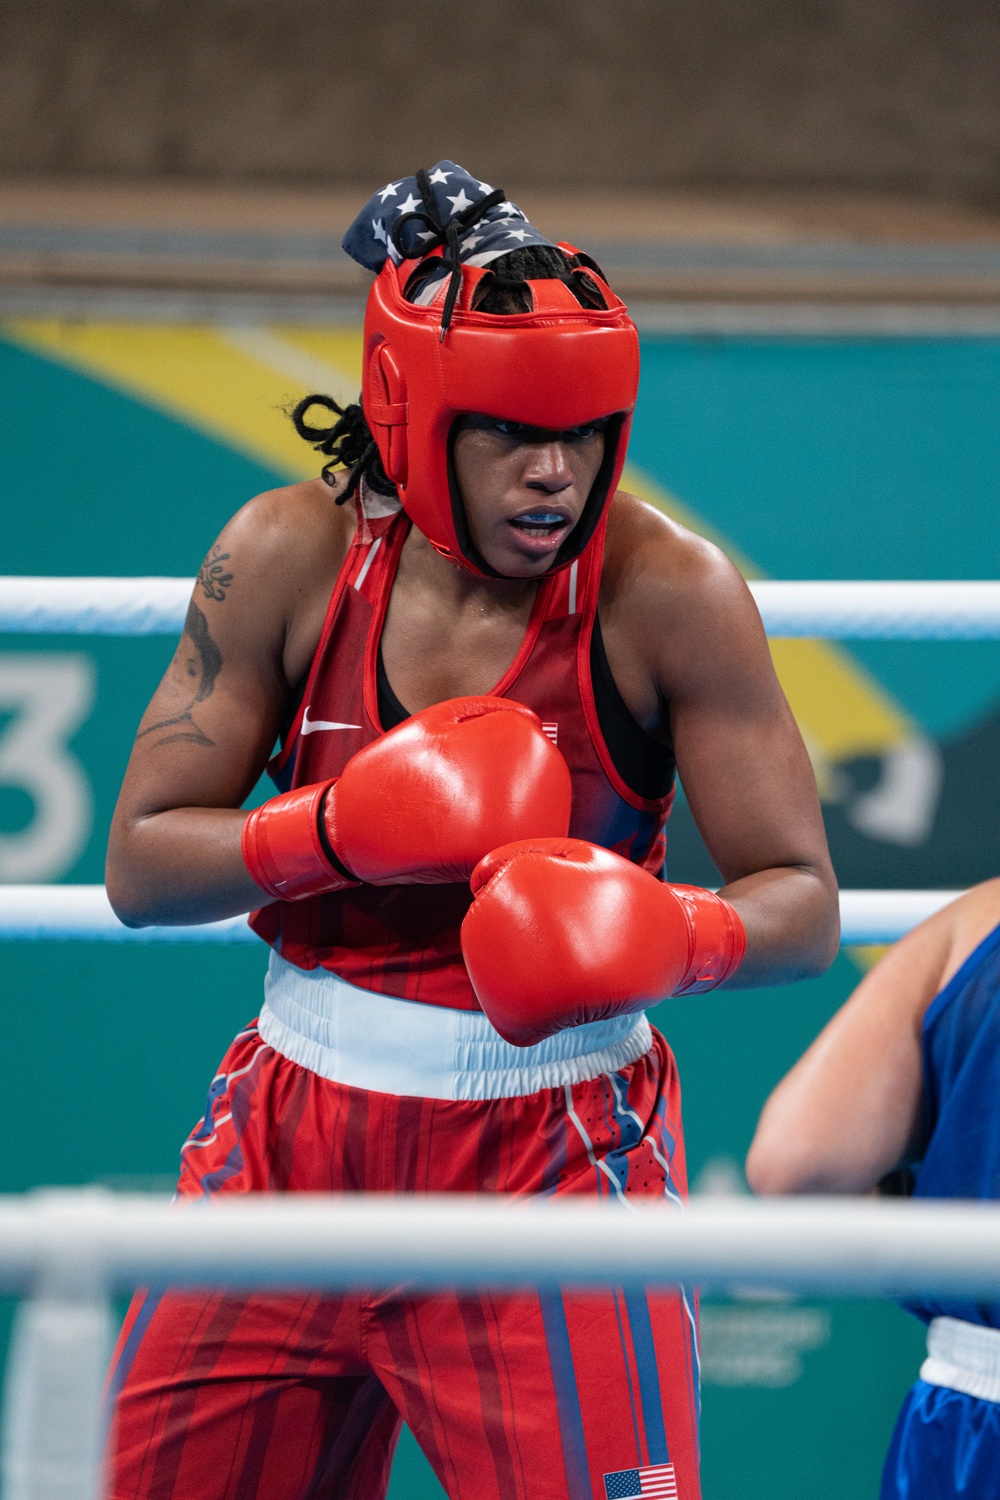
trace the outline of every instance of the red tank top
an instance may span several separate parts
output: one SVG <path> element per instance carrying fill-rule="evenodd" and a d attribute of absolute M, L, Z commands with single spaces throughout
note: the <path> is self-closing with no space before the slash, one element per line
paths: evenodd
<path fill-rule="evenodd" d="M 541 582 L 521 647 L 492 693 L 524 703 L 534 711 L 568 763 L 574 792 L 570 835 L 607 847 L 660 876 L 665 858 L 665 826 L 674 795 L 645 799 L 627 787 L 614 767 L 599 726 L 591 678 L 590 651 L 603 559 L 605 522 L 573 566 Z M 362 989 L 453 1008 L 480 1009 L 460 955 L 460 924 L 472 900 L 468 884 L 453 885 L 362 886 L 293 903 L 274 903 L 251 915 L 251 926 L 289 962 L 304 969 L 326 968 Z M 349 758 L 384 732 L 379 720 L 376 674 L 380 639 L 401 551 L 411 524 L 403 512 L 372 520 L 359 508 L 356 535 L 336 581 L 299 709 L 268 772 L 281 791 L 339 776 Z"/>

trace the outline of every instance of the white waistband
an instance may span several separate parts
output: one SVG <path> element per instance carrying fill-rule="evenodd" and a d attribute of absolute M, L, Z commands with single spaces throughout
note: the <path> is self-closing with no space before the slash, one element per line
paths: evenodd
<path fill-rule="evenodd" d="M 326 970 L 303 971 L 272 952 L 265 984 L 265 1002 L 259 1020 L 260 1038 L 288 1059 L 332 1081 L 381 1093 L 451 1100 L 477 1100 L 521 1096 L 618 1071 L 644 1055 L 653 1043 L 646 1015 L 632 1014 L 570 1028 L 529 1049 L 514 1047 L 500 1037 L 482 1013 L 411 1002 L 359 989 Z"/>
<path fill-rule="evenodd" d="M 946 1317 L 936 1317 L 929 1324 L 927 1338 L 928 1355 L 920 1369 L 920 1378 L 931 1384 L 945 1387 L 993 1402 L 1000 1402 L 1000 1329 Z"/>

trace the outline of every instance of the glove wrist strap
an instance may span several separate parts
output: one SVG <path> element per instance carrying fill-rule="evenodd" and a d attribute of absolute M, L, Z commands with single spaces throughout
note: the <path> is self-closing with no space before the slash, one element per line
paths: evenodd
<path fill-rule="evenodd" d="M 714 893 L 699 887 L 670 885 L 669 888 L 681 904 L 687 921 L 689 937 L 689 955 L 687 969 L 672 994 L 679 996 L 703 993 L 718 986 L 734 974 L 742 962 L 746 948 L 746 932 L 740 916 L 731 904 Z"/>
<path fill-rule="evenodd" d="M 241 845 L 244 863 L 253 880 L 273 899 L 292 901 L 360 885 L 340 863 L 325 836 L 323 825 L 323 804 L 335 780 L 294 789 L 271 799 L 251 812 L 243 827 Z"/>

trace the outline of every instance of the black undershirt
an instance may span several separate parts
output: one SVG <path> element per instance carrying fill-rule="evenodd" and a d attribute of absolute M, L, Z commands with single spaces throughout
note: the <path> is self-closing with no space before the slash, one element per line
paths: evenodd
<path fill-rule="evenodd" d="M 675 781 L 675 761 L 672 746 L 662 744 L 652 738 L 634 718 L 623 699 L 610 669 L 600 627 L 599 618 L 595 617 L 590 654 L 591 676 L 599 726 L 613 764 L 626 786 L 642 797 L 653 799 L 666 796 Z M 411 716 L 393 692 L 386 673 L 380 644 L 377 659 L 377 696 L 379 717 L 383 730 L 389 730 Z"/>
<path fill-rule="evenodd" d="M 624 782 L 633 791 L 645 798 L 666 797 L 674 783 L 676 766 L 672 743 L 662 744 L 646 732 L 630 712 L 614 679 L 604 645 L 599 616 L 595 615 L 590 652 L 591 677 L 599 725 L 613 764 Z"/>

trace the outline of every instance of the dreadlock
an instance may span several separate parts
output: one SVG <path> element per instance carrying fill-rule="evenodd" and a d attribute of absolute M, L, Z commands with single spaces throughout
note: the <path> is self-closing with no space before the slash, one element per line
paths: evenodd
<path fill-rule="evenodd" d="M 509 251 L 498 257 L 488 268 L 491 273 L 481 281 L 474 304 L 475 310 L 495 314 L 508 315 L 531 311 L 532 305 L 527 280 L 558 279 L 568 286 L 578 302 L 585 308 L 605 308 L 606 302 L 596 283 L 587 273 L 588 267 L 603 275 L 596 263 L 586 254 L 578 252 L 571 257 L 556 247 L 540 246 L 526 246 Z"/>
<path fill-rule="evenodd" d="M 298 435 L 311 444 L 315 450 L 330 457 L 321 471 L 321 477 L 329 484 L 334 484 L 334 470 L 347 468 L 349 481 L 335 502 L 342 505 L 355 493 L 362 479 L 371 490 L 388 497 L 396 497 L 397 490 L 385 473 L 377 447 L 359 402 L 342 407 L 329 396 L 313 392 L 301 400 L 292 411 L 291 419 Z M 324 427 L 310 425 L 306 420 L 309 410 L 318 407 L 328 412 L 336 419 Z"/>
<path fill-rule="evenodd" d="M 330 459 L 321 472 L 321 478 L 332 485 L 335 470 L 348 469 L 348 482 L 335 503 L 342 504 L 354 495 L 362 479 L 371 490 L 388 497 L 397 497 L 397 490 L 387 476 L 360 403 L 342 407 L 327 395 L 312 393 L 299 402 L 290 415 L 297 434 Z M 587 269 L 603 272 L 588 255 L 579 252 L 571 257 L 555 247 L 527 246 L 507 252 L 491 263 L 489 276 L 482 278 L 475 310 L 493 314 L 510 315 L 532 310 L 528 279 L 558 279 L 564 282 L 584 308 L 606 307 L 605 299 Z M 406 295 L 413 299 L 430 272 L 435 272 L 441 261 L 429 259 L 414 274 L 406 288 Z M 325 427 L 313 426 L 305 421 L 307 413 L 315 406 L 329 412 L 335 420 Z"/>

